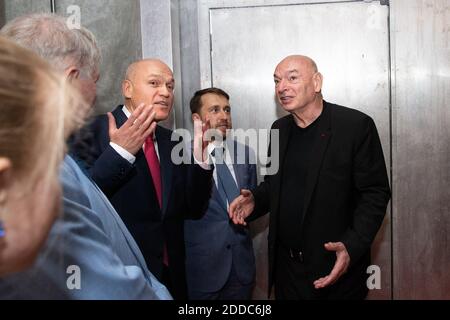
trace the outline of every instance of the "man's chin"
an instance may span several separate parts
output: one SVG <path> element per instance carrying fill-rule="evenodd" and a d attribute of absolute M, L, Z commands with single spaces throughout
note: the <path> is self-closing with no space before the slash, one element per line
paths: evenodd
<path fill-rule="evenodd" d="M 167 120 L 169 117 L 170 112 L 161 111 L 157 111 L 155 117 L 155 121 L 158 122 Z"/>
<path fill-rule="evenodd" d="M 217 130 L 219 131 L 225 141 L 227 134 L 227 130 L 230 130 L 228 129 L 221 129 Z"/>
<path fill-rule="evenodd" d="M 296 109 L 294 105 L 288 104 L 281 104 L 281 106 L 285 111 L 290 113 L 291 112 L 295 110 Z"/>

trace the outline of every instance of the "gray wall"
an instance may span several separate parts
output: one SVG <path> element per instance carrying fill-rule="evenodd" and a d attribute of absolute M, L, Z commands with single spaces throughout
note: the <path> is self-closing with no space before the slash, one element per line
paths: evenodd
<path fill-rule="evenodd" d="M 95 1 L 87 0 L 56 0 L 56 12 L 61 15 L 67 15 L 67 7 L 71 5 L 78 5 L 81 9 L 81 23 L 95 34 L 102 52 L 101 76 L 98 86 L 98 92 L 96 106 L 96 113 L 102 113 L 110 111 L 123 102 L 121 91 L 121 83 L 127 67 L 130 63 L 142 57 L 142 47 L 140 21 L 140 4 L 139 0 L 100 0 Z"/>
<path fill-rule="evenodd" d="M 5 7 L 4 0 L 0 0 L 0 28 L 4 25 L 5 21 Z"/>
<path fill-rule="evenodd" d="M 51 12 L 50 4 L 50 0 L 4 0 L 5 12 L 5 22 L 9 21 L 19 16 L 26 14 L 38 12 Z"/>
<path fill-rule="evenodd" d="M 178 114 L 182 115 L 182 96 L 179 39 L 179 2 L 176 0 L 160 0 L 156 1 L 148 0 L 140 0 L 142 44 L 142 58 L 156 58 L 163 61 L 173 70 L 175 80 L 174 107 L 168 119 L 161 124 L 174 130 L 176 126 L 182 126 L 182 118 L 178 119 Z"/>
<path fill-rule="evenodd" d="M 180 16 L 180 40 L 181 62 L 181 73 L 183 94 L 182 98 L 183 106 L 182 113 L 178 118 L 182 118 L 181 126 L 188 129 L 192 130 L 192 123 L 190 115 L 189 102 L 195 91 L 201 89 L 200 76 L 199 46 L 198 17 L 198 7 L 197 0 L 184 0 L 180 2 L 180 12 L 183 12 Z"/>
<path fill-rule="evenodd" d="M 102 53 L 101 76 L 98 86 L 98 92 L 95 113 L 103 113 L 111 110 L 123 101 L 121 93 L 121 81 L 129 63 L 142 57 L 142 45 L 140 19 L 140 0 L 99 0 L 95 1 L 85 0 L 56 0 L 56 13 L 68 17 L 67 7 L 71 5 L 79 5 L 81 12 L 81 24 L 91 30 L 97 38 Z M 5 11 L 6 21 L 27 13 L 38 12 L 51 12 L 50 0 L 5 0 Z"/>
<path fill-rule="evenodd" d="M 446 0 L 391 0 L 392 23 L 393 129 L 393 266 L 394 273 L 393 286 L 395 299 L 450 299 L 450 130 L 450 2 Z"/>

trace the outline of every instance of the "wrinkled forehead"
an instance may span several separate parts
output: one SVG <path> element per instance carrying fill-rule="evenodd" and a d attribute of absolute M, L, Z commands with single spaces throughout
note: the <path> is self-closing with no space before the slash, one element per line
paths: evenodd
<path fill-rule="evenodd" d="M 280 62 L 277 66 L 275 70 L 274 75 L 277 77 L 281 77 L 286 76 L 293 73 L 302 74 L 314 73 L 314 69 L 312 65 L 309 61 L 305 59 L 295 58 L 289 58 L 291 59 L 286 59 Z"/>
<path fill-rule="evenodd" d="M 214 93 L 207 93 L 201 96 L 201 105 L 204 106 L 208 107 L 214 105 L 220 106 L 221 105 L 225 106 L 229 106 L 229 100 L 225 97 L 221 95 Z"/>

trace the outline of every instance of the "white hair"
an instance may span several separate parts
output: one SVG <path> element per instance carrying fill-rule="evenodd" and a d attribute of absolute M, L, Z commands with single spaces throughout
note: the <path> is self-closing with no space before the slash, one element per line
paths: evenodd
<path fill-rule="evenodd" d="M 33 51 L 49 62 L 60 71 L 62 71 L 71 66 L 75 66 L 83 72 L 89 74 L 91 77 L 98 72 L 101 55 L 97 43 L 93 34 L 85 28 L 75 29 L 70 29 L 67 25 L 66 21 L 62 17 L 52 14 L 47 14 L 39 13 L 21 16 L 9 22 L 0 30 L 0 34 L 14 41 L 20 45 Z"/>

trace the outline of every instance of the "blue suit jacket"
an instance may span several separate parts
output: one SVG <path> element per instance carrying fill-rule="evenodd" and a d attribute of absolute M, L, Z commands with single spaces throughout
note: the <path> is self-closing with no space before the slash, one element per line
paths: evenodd
<path fill-rule="evenodd" d="M 232 264 L 234 264 L 240 282 L 245 285 L 254 282 L 255 276 L 255 261 L 252 243 L 248 228 L 234 225 L 229 218 L 226 204 L 220 195 L 215 184 L 212 185 L 212 194 L 206 214 L 199 220 L 185 220 L 186 270 L 188 287 L 189 291 L 213 292 L 221 289 L 227 280 L 231 270 Z M 256 187 L 256 164 L 249 164 L 250 152 L 249 148 L 240 144 L 234 141 L 235 150 L 245 150 L 245 164 L 237 164 L 238 152 L 234 153 L 235 162 L 233 166 L 239 189 L 252 189 Z"/>
<path fill-rule="evenodd" d="M 98 116 L 88 129 L 91 133 L 94 140 L 87 144 L 92 146 L 91 154 L 87 157 L 83 157 L 75 147 L 75 152 L 81 157 L 86 158 L 93 157 L 93 163 L 87 163 L 87 167 L 93 179 L 110 200 L 139 246 L 150 270 L 158 279 L 162 280 L 163 266 L 163 249 L 166 244 L 169 257 L 170 275 L 172 284 L 171 292 L 175 299 L 183 299 L 187 297 L 185 270 L 185 254 L 183 225 L 185 217 L 195 217 L 200 218 L 205 211 L 210 197 L 212 178 L 212 170 L 204 170 L 199 165 L 174 164 L 171 159 L 172 152 L 177 146 L 180 141 L 172 141 L 172 131 L 158 125 L 155 132 L 160 160 L 162 187 L 162 210 L 159 206 L 150 171 L 143 150 L 137 152 L 135 164 L 131 164 L 120 156 L 110 145 L 108 120 L 106 115 Z M 112 112 L 118 127 L 122 126 L 127 120 L 121 105 Z"/>
<path fill-rule="evenodd" d="M 118 215 L 105 196 L 97 188 L 82 172 L 73 159 L 67 156 L 61 168 L 60 178 L 63 188 L 64 196 L 63 201 L 64 211 L 52 227 L 49 237 L 42 251 L 34 265 L 26 271 L 12 276 L 0 279 L 0 299 L 172 299 L 167 290 L 148 270 L 143 257 L 138 247 Z M 78 266 L 80 273 L 80 289 L 69 289 L 67 284 L 73 283 L 73 272 L 67 273 L 69 266 Z"/>

